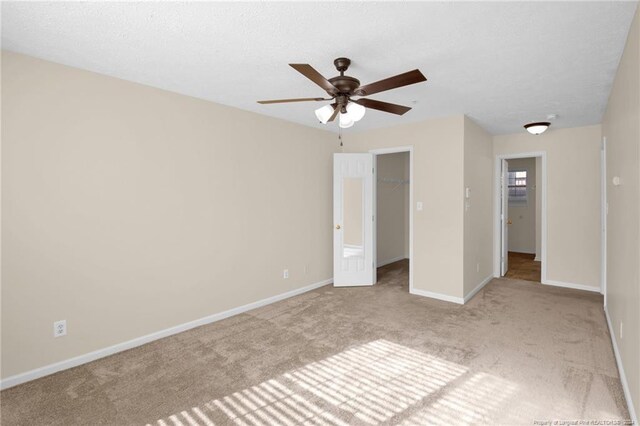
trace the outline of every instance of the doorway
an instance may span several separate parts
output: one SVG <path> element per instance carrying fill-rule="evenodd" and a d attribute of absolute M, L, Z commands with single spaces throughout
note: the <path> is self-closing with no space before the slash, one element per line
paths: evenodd
<path fill-rule="evenodd" d="M 538 190 L 539 185 L 537 181 L 540 173 L 535 173 L 539 167 L 540 157 L 530 157 L 506 160 L 508 165 L 507 172 L 508 222 L 508 238 L 505 242 L 508 246 L 507 252 L 508 256 L 508 270 L 502 275 L 508 278 L 519 279 L 528 281 L 541 282 L 541 277 L 539 212 L 541 199 Z"/>
<path fill-rule="evenodd" d="M 494 276 L 544 283 L 546 279 L 546 156 L 544 152 L 529 153 L 496 156 L 495 219 L 495 253 Z"/>
<path fill-rule="evenodd" d="M 399 152 L 376 155 L 376 205 L 375 209 L 376 247 L 377 280 L 380 284 L 401 286 L 405 291 L 409 290 L 409 255 L 410 175 L 409 152 Z"/>
<path fill-rule="evenodd" d="M 369 151 L 374 155 L 374 160 L 376 175 L 376 185 L 374 185 L 375 222 L 374 233 L 374 242 L 377 277 L 380 282 L 401 286 L 406 290 L 410 292 L 413 287 L 413 172 L 413 146 L 400 147 L 374 150 Z"/>

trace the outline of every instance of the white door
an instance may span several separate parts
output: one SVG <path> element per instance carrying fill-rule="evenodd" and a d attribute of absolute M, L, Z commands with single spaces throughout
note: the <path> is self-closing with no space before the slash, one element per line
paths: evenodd
<path fill-rule="evenodd" d="M 508 161 L 503 158 L 501 165 L 501 240 L 501 276 L 504 276 L 508 270 L 508 200 L 509 196 L 508 183 Z"/>
<path fill-rule="evenodd" d="M 373 165 L 373 154 L 355 154 L 335 153 L 334 159 L 334 286 L 369 286 L 375 283 L 376 277 L 373 259 L 374 248 L 373 243 L 374 220 L 373 213 L 373 187 L 375 172 Z"/>

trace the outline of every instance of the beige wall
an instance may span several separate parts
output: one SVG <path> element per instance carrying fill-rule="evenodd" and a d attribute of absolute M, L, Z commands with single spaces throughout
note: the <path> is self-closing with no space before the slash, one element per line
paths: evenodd
<path fill-rule="evenodd" d="M 539 151 L 546 151 L 547 158 L 547 280 L 590 287 L 598 291 L 600 287 L 601 240 L 600 229 L 600 161 L 601 127 L 597 125 L 577 128 L 561 129 L 551 129 L 539 136 L 534 136 L 525 132 L 494 137 L 494 154 L 512 154 Z"/>
<path fill-rule="evenodd" d="M 332 274 L 332 155 L 337 144 L 333 134 L 172 93 L 15 54 L 2 53 L 2 374 L 4 378 L 330 278 Z M 68 336 L 53 339 L 52 322 L 63 319 L 68 321 Z M 283 268 L 289 268 L 290 279 L 282 279 Z"/>
<path fill-rule="evenodd" d="M 508 234 L 508 249 L 513 252 L 528 253 L 532 254 L 536 253 L 536 200 L 537 196 L 536 183 L 536 158 L 532 158 L 512 159 L 508 161 L 509 171 L 520 170 L 527 170 L 527 201 L 526 205 L 514 204 L 510 204 L 508 208 L 509 218 L 512 223 L 509 227 Z"/>
<path fill-rule="evenodd" d="M 409 152 L 377 155 L 377 213 L 376 217 L 377 235 L 377 260 L 378 266 L 393 260 L 407 257 L 409 229 L 408 207 L 409 201 L 409 183 L 404 184 L 384 181 L 388 180 L 399 181 L 408 180 L 409 171 L 408 166 Z"/>
<path fill-rule="evenodd" d="M 464 122 L 464 186 L 470 189 L 470 197 L 464 201 L 464 295 L 467 295 L 485 280 L 493 275 L 493 268 L 492 264 L 493 254 L 492 211 L 493 213 L 492 194 L 493 173 L 492 136 L 466 116 Z M 461 196 L 465 197 L 464 188 Z"/>
<path fill-rule="evenodd" d="M 413 145 L 414 205 L 410 208 L 414 209 L 414 289 L 456 297 L 463 297 L 463 178 L 464 174 L 463 155 L 464 116 L 460 115 L 452 117 L 428 120 L 423 122 L 400 125 L 388 128 L 349 134 L 344 137 L 346 152 L 367 152 L 372 149 Z M 416 211 L 415 202 L 424 202 L 424 210 Z"/>
<path fill-rule="evenodd" d="M 607 306 L 635 409 L 640 409 L 640 219 L 640 36 L 640 9 L 638 9 L 628 37 L 627 43 L 616 76 L 603 122 L 602 135 L 607 138 L 607 197 L 608 205 L 607 230 Z M 621 177 L 622 184 L 618 186 L 611 184 L 614 176 Z M 620 333 L 620 323 L 624 324 L 622 337 Z"/>

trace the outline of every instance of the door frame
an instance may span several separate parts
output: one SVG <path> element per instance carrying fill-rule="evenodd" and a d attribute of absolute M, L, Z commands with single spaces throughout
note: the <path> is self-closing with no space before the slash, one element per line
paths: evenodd
<path fill-rule="evenodd" d="M 502 245 L 501 240 L 501 225 L 500 220 L 501 204 L 501 166 L 502 160 L 520 159 L 524 158 L 541 157 L 541 181 L 542 185 L 541 200 L 541 260 L 542 264 L 541 273 L 541 283 L 548 284 L 547 279 L 547 156 L 546 151 L 536 151 L 534 152 L 527 152 L 496 155 L 494 161 L 494 189 L 493 193 L 494 197 L 494 263 L 494 277 L 500 277 L 500 265 Z"/>
<path fill-rule="evenodd" d="M 607 307 L 607 225 L 608 206 L 607 195 L 607 138 L 603 136 L 601 147 L 601 293 L 604 297 L 604 306 Z"/>
<path fill-rule="evenodd" d="M 407 146 L 401 146 L 389 148 L 372 149 L 367 152 L 374 154 L 375 183 L 373 189 L 373 196 L 375 225 L 373 231 L 373 243 L 374 249 L 373 253 L 374 269 L 377 274 L 377 219 L 378 215 L 377 208 L 377 161 L 378 155 L 407 152 L 409 153 L 409 162 L 410 172 L 409 183 L 410 187 L 409 196 L 409 202 L 410 208 L 409 213 L 409 293 L 413 294 L 414 276 L 414 221 L 414 158 L 413 154 L 414 146 L 411 145 Z"/>
<path fill-rule="evenodd" d="M 509 194 L 508 187 L 509 165 L 509 160 L 505 159 L 501 159 L 500 162 L 500 241 L 500 277 L 505 276 L 508 271 L 509 259 L 508 260 L 509 246 L 509 219 L 508 215 L 509 207 Z M 505 183 L 507 183 L 507 187 L 505 189 Z"/>

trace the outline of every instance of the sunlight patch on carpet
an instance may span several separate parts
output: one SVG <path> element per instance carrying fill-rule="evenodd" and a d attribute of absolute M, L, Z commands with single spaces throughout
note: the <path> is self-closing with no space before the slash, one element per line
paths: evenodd
<path fill-rule="evenodd" d="M 376 425 L 392 419 L 410 424 L 449 424 L 453 422 L 472 423 L 480 421 L 488 414 L 498 409 L 515 391 L 516 386 L 507 381 L 482 372 L 467 378 L 467 368 L 386 340 L 378 340 L 358 346 L 247 388 L 158 420 L 155 424 L 159 426 L 186 426 L 226 424 L 233 423 L 238 425 L 309 424 L 345 426 L 355 423 Z M 426 402 L 425 407 L 417 411 L 417 403 Z M 414 412 L 404 413 L 412 408 Z"/>

